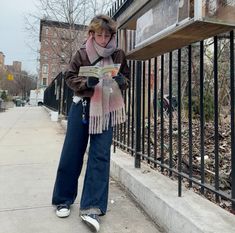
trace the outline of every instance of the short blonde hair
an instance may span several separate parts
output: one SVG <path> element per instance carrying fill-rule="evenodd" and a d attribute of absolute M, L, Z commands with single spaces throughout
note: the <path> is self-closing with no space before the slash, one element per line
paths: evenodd
<path fill-rule="evenodd" d="M 96 16 L 91 20 L 91 21 L 88 27 L 88 33 L 93 32 L 98 32 L 104 29 L 110 32 L 112 35 L 116 33 L 116 23 L 113 19 L 106 15 L 101 14 Z"/>

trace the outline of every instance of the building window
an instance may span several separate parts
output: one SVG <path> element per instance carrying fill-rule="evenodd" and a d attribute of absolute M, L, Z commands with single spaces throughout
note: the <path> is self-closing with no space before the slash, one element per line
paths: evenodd
<path fill-rule="evenodd" d="M 44 74 L 48 74 L 48 65 L 46 64 L 45 63 L 42 67 L 42 73 Z"/>
<path fill-rule="evenodd" d="M 61 54 L 61 62 L 64 63 L 66 62 L 66 55 L 63 51 Z"/>
<path fill-rule="evenodd" d="M 55 48 L 57 45 L 57 41 L 54 41 L 53 39 L 52 43 Z"/>
<path fill-rule="evenodd" d="M 48 53 L 45 53 L 44 55 L 44 59 L 47 60 L 48 60 Z"/>
<path fill-rule="evenodd" d="M 43 78 L 42 80 L 42 84 L 43 86 L 47 86 L 47 78 Z"/>
<path fill-rule="evenodd" d="M 61 33 L 61 39 L 66 39 L 66 30 L 62 30 Z"/>
<path fill-rule="evenodd" d="M 74 39 L 76 36 L 76 34 L 73 30 L 71 33 L 71 39 Z"/>
<path fill-rule="evenodd" d="M 66 65 L 61 65 L 61 70 L 63 73 L 66 69 Z"/>
<path fill-rule="evenodd" d="M 53 74 L 56 73 L 56 66 L 54 64 L 52 67 L 52 72 Z"/>
<path fill-rule="evenodd" d="M 63 49 L 67 47 L 67 42 L 66 41 L 62 41 L 62 47 Z"/>

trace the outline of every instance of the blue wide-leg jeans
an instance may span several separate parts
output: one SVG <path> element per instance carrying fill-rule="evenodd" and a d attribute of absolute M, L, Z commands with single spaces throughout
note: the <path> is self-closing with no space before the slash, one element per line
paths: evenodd
<path fill-rule="evenodd" d="M 69 113 L 67 131 L 62 151 L 53 192 L 52 203 L 54 205 L 64 204 L 65 203 L 69 205 L 73 204 L 77 195 L 78 183 L 78 179 L 80 175 L 83 163 L 83 160 L 87 145 L 89 136 L 88 131 L 88 124 L 84 124 L 82 121 L 82 117 L 83 107 L 81 101 L 78 104 L 72 103 Z M 88 211 L 93 209 L 98 210 L 100 214 L 105 214 L 107 209 L 110 165 L 110 149 L 112 142 L 112 138 L 113 130 L 111 126 L 109 129 L 101 134 L 90 135 L 90 148 L 89 148 L 87 165 L 80 205 L 81 211 Z M 89 102 L 86 107 L 86 117 L 88 120 L 89 108 Z"/>

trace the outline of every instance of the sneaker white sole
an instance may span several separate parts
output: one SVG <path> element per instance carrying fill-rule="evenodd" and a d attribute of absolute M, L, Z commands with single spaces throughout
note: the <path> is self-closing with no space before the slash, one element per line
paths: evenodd
<path fill-rule="evenodd" d="M 56 215 L 61 218 L 64 218 L 69 216 L 70 214 L 70 209 L 62 209 L 60 210 L 56 210 Z"/>
<path fill-rule="evenodd" d="M 100 230 L 100 225 L 98 221 L 97 220 L 85 215 L 82 215 L 81 218 L 90 228 L 93 228 L 91 229 L 97 232 Z"/>

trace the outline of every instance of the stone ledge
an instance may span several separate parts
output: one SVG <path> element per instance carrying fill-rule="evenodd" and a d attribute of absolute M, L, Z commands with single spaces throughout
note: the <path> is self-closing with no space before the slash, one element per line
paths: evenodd
<path fill-rule="evenodd" d="M 127 154 L 117 149 L 116 153 L 112 153 L 111 166 L 111 176 L 120 183 L 133 195 L 136 200 L 153 220 L 153 221 L 167 232 L 172 233 L 230 233 L 235 232 L 235 216 L 226 211 L 203 197 L 190 190 L 183 188 L 182 197 L 178 197 L 178 184 L 165 176 L 143 164 L 142 165 L 141 169 L 134 168 L 134 159 Z"/>

